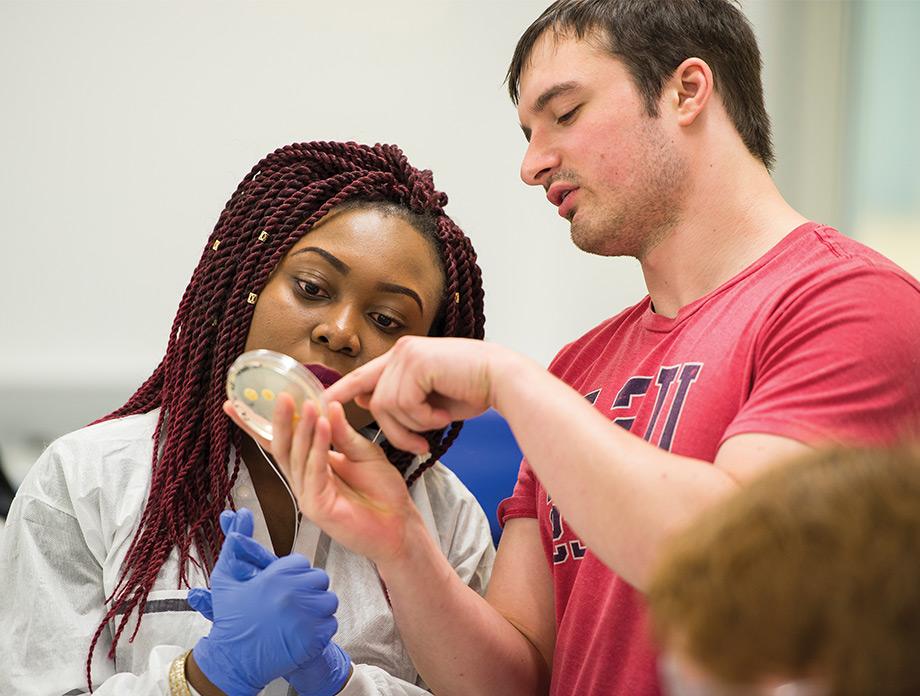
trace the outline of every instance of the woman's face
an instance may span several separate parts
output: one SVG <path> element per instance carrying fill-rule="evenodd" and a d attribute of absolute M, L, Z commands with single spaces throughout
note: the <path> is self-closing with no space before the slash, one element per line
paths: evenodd
<path fill-rule="evenodd" d="M 426 335 L 439 309 L 444 281 L 433 244 L 412 226 L 397 216 L 384 214 L 372 207 L 330 213 L 287 253 L 258 297 L 244 350 L 268 349 L 284 353 L 308 366 L 317 365 L 343 375 L 387 351 L 403 335 Z M 345 408 L 351 426 L 359 428 L 371 423 L 371 415 L 351 403 Z"/>

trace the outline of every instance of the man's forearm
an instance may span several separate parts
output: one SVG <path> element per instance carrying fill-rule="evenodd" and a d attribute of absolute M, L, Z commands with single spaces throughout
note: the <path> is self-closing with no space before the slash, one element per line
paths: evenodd
<path fill-rule="evenodd" d="M 499 348 L 492 364 L 492 404 L 507 420 L 529 464 L 570 526 L 597 556 L 633 585 L 642 589 L 663 541 L 716 499 L 736 488 L 735 481 L 709 463 L 667 452 L 612 424 L 582 397 L 530 359 Z"/>
<path fill-rule="evenodd" d="M 548 687 L 548 669 L 538 651 L 519 630 L 471 588 L 463 583 L 419 520 L 412 536 L 413 542 L 400 559 L 377 566 L 386 586 L 400 633 L 421 676 L 437 696 L 514 695 L 529 696 L 545 692 Z"/>

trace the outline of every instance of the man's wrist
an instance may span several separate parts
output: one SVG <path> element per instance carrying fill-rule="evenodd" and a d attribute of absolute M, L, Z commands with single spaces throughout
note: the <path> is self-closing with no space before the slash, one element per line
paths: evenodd
<path fill-rule="evenodd" d="M 522 384 L 526 384 L 531 373 L 538 377 L 545 374 L 545 369 L 535 361 L 498 344 L 491 344 L 488 365 L 488 372 L 490 383 L 489 406 L 505 416 L 505 411 L 515 400 L 515 392 Z"/>

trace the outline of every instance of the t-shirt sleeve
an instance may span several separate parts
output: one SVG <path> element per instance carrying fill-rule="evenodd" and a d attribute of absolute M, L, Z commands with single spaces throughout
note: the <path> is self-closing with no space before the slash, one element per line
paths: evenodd
<path fill-rule="evenodd" d="M 869 265 L 837 273 L 792 293 L 764 327 L 755 347 L 753 377 L 749 397 L 723 436 L 722 441 L 742 433 L 765 433 L 789 437 L 809 444 L 836 443 L 879 444 L 918 434 L 920 421 L 920 287 L 908 277 Z"/>
<path fill-rule="evenodd" d="M 537 480 L 525 457 L 521 463 L 516 484 L 511 496 L 505 499 L 500 503 L 497 513 L 500 524 L 503 528 L 507 520 L 514 518 L 537 518 L 536 495 Z"/>

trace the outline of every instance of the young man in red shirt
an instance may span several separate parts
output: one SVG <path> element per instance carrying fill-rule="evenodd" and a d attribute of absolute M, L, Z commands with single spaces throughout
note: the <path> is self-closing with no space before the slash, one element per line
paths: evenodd
<path fill-rule="evenodd" d="M 450 339 L 409 338 L 329 389 L 329 398 L 368 405 L 392 445 L 421 453 L 429 444 L 417 434 L 494 407 L 506 417 L 525 455 L 516 489 L 499 510 L 506 527 L 485 601 L 464 586 L 439 554 L 398 480 L 383 467 L 358 469 L 347 463 L 374 459 L 371 449 L 350 442 L 343 428 L 305 412 L 291 448 L 276 442 L 275 454 L 299 485 L 301 510 L 341 542 L 375 561 L 417 668 L 437 694 L 655 695 L 660 691 L 642 593 L 663 543 L 707 506 L 736 490 L 773 463 L 822 442 L 881 443 L 911 434 L 920 420 L 920 285 L 887 259 L 827 227 L 810 221 L 787 205 L 771 179 L 772 150 L 760 79 L 760 57 L 752 30 L 739 10 L 727 0 L 559 0 L 523 34 L 509 72 L 509 85 L 529 146 L 520 171 L 525 183 L 545 188 L 549 200 L 570 223 L 573 242 L 589 254 L 635 256 L 642 265 L 649 295 L 563 348 L 548 371 L 498 345 Z M 326 457 L 329 439 L 343 456 Z"/>

